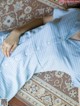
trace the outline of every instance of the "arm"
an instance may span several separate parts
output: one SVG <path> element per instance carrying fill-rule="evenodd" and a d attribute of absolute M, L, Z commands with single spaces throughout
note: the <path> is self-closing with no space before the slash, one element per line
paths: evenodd
<path fill-rule="evenodd" d="M 22 34 L 26 31 L 30 30 L 37 27 L 46 23 L 53 20 L 53 17 L 51 16 L 47 16 L 46 18 L 46 16 L 42 18 L 35 19 L 29 23 L 26 24 L 22 26 L 15 29 L 13 30 L 19 33 L 19 36 L 21 36 L 21 34 Z"/>
<path fill-rule="evenodd" d="M 35 19 L 30 22 L 25 24 L 20 27 L 17 28 L 12 31 L 14 31 L 19 33 L 19 36 L 22 36 L 20 35 L 27 31 L 37 27 L 41 25 L 43 25 L 43 19 L 41 18 L 38 19 Z"/>
<path fill-rule="evenodd" d="M 30 30 L 39 26 L 45 24 L 45 23 L 53 20 L 52 16 L 50 16 L 46 17 L 37 19 L 35 19 L 33 21 L 22 26 L 17 28 L 12 31 L 11 32 L 9 36 L 3 41 L 2 47 L 2 51 L 5 56 L 9 57 L 10 56 L 10 52 L 11 54 L 17 46 L 18 45 L 19 37 L 26 31 Z"/>

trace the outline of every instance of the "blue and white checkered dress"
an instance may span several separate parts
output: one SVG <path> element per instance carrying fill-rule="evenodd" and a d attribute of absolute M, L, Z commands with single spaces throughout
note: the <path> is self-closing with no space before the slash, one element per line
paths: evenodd
<path fill-rule="evenodd" d="M 76 9 L 72 9 L 65 12 L 60 10 L 55 9 L 54 12 L 54 18 L 53 22 L 49 22 L 46 24 L 33 30 L 25 32 L 23 36 L 20 37 L 19 45 L 18 46 L 11 55 L 10 57 L 5 57 L 0 48 L 0 97 L 3 98 L 7 98 L 8 100 L 9 101 L 18 91 L 25 83 L 27 81 L 32 77 L 34 73 L 44 72 L 53 70 L 60 71 L 64 72 L 70 75 L 72 79 L 72 81 L 75 87 L 80 87 L 80 41 L 76 41 L 69 38 L 78 32 L 80 32 L 80 10 Z M 3 41 L 8 35 L 9 37 L 10 32 L 0 32 L 0 43 L 1 45 Z"/>

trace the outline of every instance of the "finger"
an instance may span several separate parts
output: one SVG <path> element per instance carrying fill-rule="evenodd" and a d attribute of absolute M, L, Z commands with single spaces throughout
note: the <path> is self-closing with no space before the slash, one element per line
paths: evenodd
<path fill-rule="evenodd" d="M 10 55 L 10 51 L 11 47 L 8 47 L 6 50 L 6 56 L 9 57 Z"/>
<path fill-rule="evenodd" d="M 4 55 L 3 47 L 2 50 L 2 51 Z"/>
<path fill-rule="evenodd" d="M 17 46 L 17 44 L 14 44 L 10 51 L 11 54 L 15 49 Z"/>
<path fill-rule="evenodd" d="M 5 56 L 6 56 L 6 43 L 7 42 L 3 41 L 2 46 L 2 51 Z"/>
<path fill-rule="evenodd" d="M 6 56 L 6 49 L 8 48 L 3 48 L 2 46 L 2 51 L 5 56 Z"/>
<path fill-rule="evenodd" d="M 4 41 L 3 40 L 2 47 L 6 47 L 4 46 L 8 44 Z"/>
<path fill-rule="evenodd" d="M 3 52 L 4 55 L 8 57 L 9 55 L 9 51 L 11 47 L 11 46 L 7 44 L 8 45 L 4 45 L 2 48 Z"/>

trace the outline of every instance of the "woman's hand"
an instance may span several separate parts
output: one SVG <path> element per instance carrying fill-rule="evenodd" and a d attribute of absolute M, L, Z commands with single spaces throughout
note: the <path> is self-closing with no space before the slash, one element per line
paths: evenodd
<path fill-rule="evenodd" d="M 3 42 L 2 47 L 2 51 L 5 56 L 9 57 L 10 55 L 14 50 L 17 46 L 18 45 L 20 33 L 16 30 L 13 30 L 10 34 Z"/>
<path fill-rule="evenodd" d="M 53 20 L 52 16 L 48 16 L 50 17 L 42 18 L 35 19 L 32 21 L 33 22 L 27 23 L 24 25 L 17 28 L 13 30 L 10 34 L 3 42 L 2 47 L 2 51 L 5 56 L 9 57 L 11 52 L 13 52 L 15 48 L 16 48 L 18 44 L 19 38 L 24 32 L 32 29 L 37 27 L 41 25 L 44 25 L 42 24 Z"/>

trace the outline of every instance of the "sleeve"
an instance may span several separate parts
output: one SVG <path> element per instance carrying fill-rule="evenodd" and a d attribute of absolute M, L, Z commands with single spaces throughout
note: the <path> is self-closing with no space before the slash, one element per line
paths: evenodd
<path fill-rule="evenodd" d="M 56 8 L 53 10 L 53 19 L 61 18 L 63 16 L 75 10 L 75 7 L 73 10 L 72 8 L 70 9 L 64 10 Z"/>
<path fill-rule="evenodd" d="M 75 10 L 71 9 L 73 10 L 70 9 L 70 12 L 69 12 L 63 16 L 62 14 L 58 15 L 57 19 L 53 20 L 54 25 L 56 26 L 59 32 L 59 35 L 63 36 L 63 38 L 67 38 L 66 39 L 70 37 L 72 34 L 72 33 L 76 31 L 76 30 L 79 31 L 79 27 L 80 15 L 80 10 L 74 9 Z M 56 16 L 58 13 L 55 13 L 58 11 L 55 11 L 54 14 L 54 16 Z M 57 17 L 55 17 L 55 18 L 56 18 Z M 77 26 L 77 27 L 76 28 L 76 26 Z M 55 15 L 55 14 L 56 14 L 56 15 Z"/>

